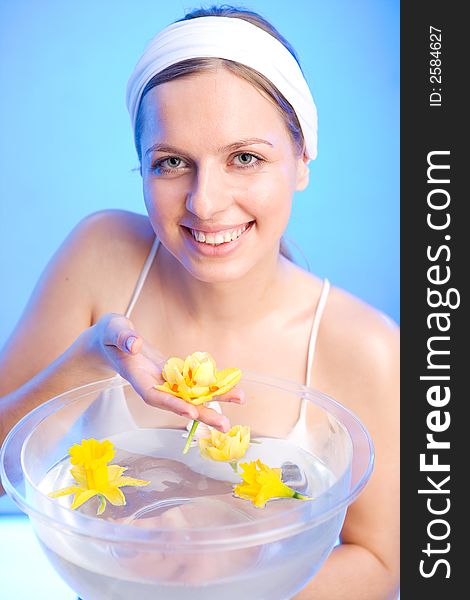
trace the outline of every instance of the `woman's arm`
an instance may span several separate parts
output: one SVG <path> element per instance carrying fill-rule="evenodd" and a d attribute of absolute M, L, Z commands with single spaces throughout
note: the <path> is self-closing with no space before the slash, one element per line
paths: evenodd
<path fill-rule="evenodd" d="M 112 375 L 112 371 L 98 368 L 96 362 L 84 360 L 89 350 L 85 344 L 78 345 L 71 351 L 64 353 L 82 333 L 91 325 L 95 282 L 90 274 L 97 271 L 93 267 L 93 255 L 97 249 L 99 224 L 96 218 L 92 217 L 83 221 L 74 229 L 55 254 L 39 280 L 15 329 L 0 353 L 0 443 L 14 424 L 29 411 L 47 399 L 69 388 Z"/>
<path fill-rule="evenodd" d="M 342 544 L 336 547 L 312 581 L 296 596 L 294 600 L 391 600 L 397 597 L 399 581 L 399 338 L 398 327 L 373 313 L 364 318 L 356 318 L 354 327 L 344 325 L 342 344 L 331 348 L 330 362 L 336 360 L 337 377 L 342 379 L 336 391 L 336 399 L 354 411 L 367 427 L 375 446 L 375 465 L 371 479 L 359 498 L 349 507 L 341 535 Z"/>
<path fill-rule="evenodd" d="M 342 544 L 335 548 L 317 575 L 300 593 L 295 596 L 293 600 L 396 600 L 398 592 L 398 585 L 395 574 L 390 571 L 372 552 L 362 546 L 351 544 Z"/>
<path fill-rule="evenodd" d="M 13 426 L 31 410 L 45 401 L 67 390 L 112 376 L 117 372 L 130 382 L 145 402 L 190 418 L 200 420 L 225 431 L 229 424 L 227 418 L 206 407 L 195 407 L 178 398 L 153 389 L 156 383 L 162 383 L 161 372 L 165 358 L 147 345 L 128 319 L 120 314 L 103 312 L 103 307 L 124 311 L 153 238 L 136 233 L 136 227 L 142 227 L 142 216 L 120 211 L 105 211 L 89 216 L 77 226 L 54 256 L 40 279 L 18 324 L 0 355 L 0 445 Z M 226 400 L 240 401 L 241 393 L 234 389 Z M 131 348 L 127 348 L 126 341 L 132 337 L 136 338 Z M 113 281 L 113 273 L 119 274 Z"/>

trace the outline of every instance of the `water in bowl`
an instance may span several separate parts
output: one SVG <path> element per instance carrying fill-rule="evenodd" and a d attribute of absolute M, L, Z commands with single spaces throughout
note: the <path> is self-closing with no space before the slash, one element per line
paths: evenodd
<path fill-rule="evenodd" d="M 332 548 L 345 513 L 338 513 L 314 528 L 288 538 L 224 551 L 193 549 L 172 551 L 171 532 L 167 538 L 167 548 L 157 550 L 140 545 L 106 542 L 86 537 L 80 538 L 58 531 L 37 528 L 37 533 L 49 558 L 61 575 L 82 597 L 119 600 L 137 596 L 143 600 L 158 597 L 173 600 L 188 598 L 205 600 L 223 594 L 225 600 L 244 598 L 277 600 L 290 597 L 292 589 L 292 573 L 306 577 Z M 128 467 L 125 475 L 150 481 L 147 487 L 122 487 L 126 500 L 126 506 L 115 507 L 108 503 L 104 513 L 97 518 L 98 497 L 91 499 L 77 510 L 94 518 L 146 529 L 168 529 L 174 532 L 179 541 L 184 530 L 226 527 L 249 524 L 255 533 L 262 521 L 277 516 L 281 518 L 302 500 L 282 499 L 268 502 L 265 508 L 256 508 L 248 501 L 233 496 L 233 485 L 241 480 L 228 464 L 204 459 L 195 446 L 185 455 L 181 454 L 185 441 L 183 431 L 170 429 L 140 429 L 109 437 L 117 450 L 112 463 Z M 345 473 L 340 480 L 316 457 L 286 440 L 258 437 L 240 462 L 247 462 L 258 459 L 272 467 L 289 466 L 284 472 L 293 479 L 285 482 L 314 499 L 309 502 L 332 503 L 344 494 L 349 481 Z M 74 484 L 69 472 L 70 464 L 68 456 L 49 470 L 38 487 L 43 494 Z M 70 507 L 72 495 L 53 500 Z"/>

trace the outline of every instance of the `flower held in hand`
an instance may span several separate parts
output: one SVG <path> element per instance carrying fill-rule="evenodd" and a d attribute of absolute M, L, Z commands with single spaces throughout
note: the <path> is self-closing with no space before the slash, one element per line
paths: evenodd
<path fill-rule="evenodd" d="M 163 385 L 155 385 L 156 389 L 176 396 L 194 405 L 199 405 L 211 400 L 213 396 L 225 394 L 237 384 L 242 376 L 239 368 L 229 368 L 217 371 L 215 361 L 208 352 L 195 352 L 187 357 L 184 361 L 177 357 L 170 358 L 166 363 L 162 371 L 162 376 L 165 381 Z M 182 453 L 187 454 L 199 421 L 194 420 L 185 446 Z"/>
<path fill-rule="evenodd" d="M 164 384 L 154 386 L 159 390 L 176 396 L 194 405 L 199 405 L 211 400 L 213 396 L 225 394 L 237 384 L 241 377 L 241 371 L 237 368 L 230 368 L 217 371 L 215 361 L 208 352 L 195 352 L 184 360 L 176 357 L 170 358 L 166 363 L 162 371 L 162 375 L 165 380 Z"/>
<path fill-rule="evenodd" d="M 106 499 L 112 504 L 117 506 L 126 505 L 125 497 L 120 488 L 126 486 L 147 486 L 150 482 L 122 475 L 128 468 L 115 465 L 106 464 L 114 458 L 114 448 L 112 443 L 108 440 L 101 442 L 94 439 L 82 440 L 82 445 L 76 444 L 69 449 L 71 465 L 76 465 L 69 470 L 77 485 L 71 486 L 49 493 L 48 497 L 55 498 L 75 493 L 71 508 L 75 509 L 97 494 L 101 502 L 96 515 L 102 514 L 106 507 Z"/>

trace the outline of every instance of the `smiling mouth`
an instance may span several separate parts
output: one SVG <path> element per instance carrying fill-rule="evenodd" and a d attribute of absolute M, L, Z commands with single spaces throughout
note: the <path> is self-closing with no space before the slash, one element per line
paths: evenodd
<path fill-rule="evenodd" d="M 185 228 L 197 242 L 213 246 L 217 246 L 229 243 L 236 240 L 252 227 L 254 221 L 251 221 L 238 228 L 228 229 L 218 232 L 206 232 L 186 227 Z"/>

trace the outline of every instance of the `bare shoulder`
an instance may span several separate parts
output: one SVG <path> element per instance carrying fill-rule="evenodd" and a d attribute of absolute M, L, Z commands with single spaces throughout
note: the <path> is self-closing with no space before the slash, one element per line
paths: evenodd
<path fill-rule="evenodd" d="M 93 321 L 97 320 L 104 312 L 123 312 L 131 295 L 138 276 L 155 236 L 147 216 L 122 210 L 103 210 L 87 216 L 77 225 L 64 243 L 63 252 L 65 256 L 71 257 L 78 277 L 86 279 L 93 301 Z"/>
<path fill-rule="evenodd" d="M 340 400 L 345 399 L 346 403 L 362 401 L 366 402 L 371 393 L 379 393 L 379 389 L 396 390 L 398 383 L 399 361 L 399 327 L 390 317 L 349 293 L 337 287 L 331 287 L 321 324 L 318 341 L 317 352 L 318 361 L 317 366 L 323 385 Z"/>
<path fill-rule="evenodd" d="M 85 218 L 74 228 L 51 259 L 38 281 L 20 318 L 0 356 L 0 370 L 2 374 L 0 393 L 5 393 L 18 387 L 49 364 L 74 342 L 80 333 L 91 325 L 105 312 L 124 312 L 135 285 L 139 273 L 153 239 L 151 227 L 145 217 L 123 211 L 101 211 Z"/>
<path fill-rule="evenodd" d="M 379 354 L 379 359 L 389 346 L 395 346 L 399 335 L 399 326 L 387 315 L 346 291 L 336 287 L 332 286 L 324 314 L 324 327 L 328 329 L 329 336 L 336 346 L 341 337 L 345 351 L 349 348 L 355 353 L 359 352 L 361 359 L 363 354 Z"/>
<path fill-rule="evenodd" d="M 72 232 L 68 239 L 69 243 L 86 243 L 87 247 L 93 251 L 99 250 L 104 253 L 124 252 L 132 257 L 135 253 L 144 250 L 155 236 L 147 216 L 123 210 L 109 209 L 95 212 L 87 216 L 79 222 Z"/>

